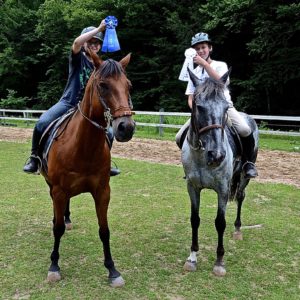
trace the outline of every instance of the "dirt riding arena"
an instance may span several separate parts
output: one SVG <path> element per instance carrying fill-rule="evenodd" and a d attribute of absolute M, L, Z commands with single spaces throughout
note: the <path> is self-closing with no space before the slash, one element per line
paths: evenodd
<path fill-rule="evenodd" d="M 300 188 L 300 153 L 295 153 L 276 151 L 272 151 L 260 150 L 258 155 L 257 166 L 259 174 L 258 178 L 254 180 L 261 182 L 269 182 L 289 184 Z M 181 165 L 180 158 L 180 152 L 175 143 L 171 141 L 152 140 L 145 139 L 133 138 L 129 143 L 121 143 L 115 142 L 113 146 L 112 155 L 114 157 L 133 159 L 165 164 Z M 24 142 L 31 138 L 32 133 L 32 129 L 1 127 L 0 128 L 0 141 L 5 141 Z"/>

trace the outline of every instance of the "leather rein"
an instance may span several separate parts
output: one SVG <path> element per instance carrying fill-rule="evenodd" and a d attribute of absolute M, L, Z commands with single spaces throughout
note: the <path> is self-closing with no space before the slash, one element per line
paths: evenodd
<path fill-rule="evenodd" d="M 106 121 L 106 126 L 103 126 L 92 120 L 84 114 L 81 108 L 81 100 L 77 105 L 78 109 L 81 115 L 88 121 L 97 128 L 102 130 L 107 131 L 111 124 L 111 121 L 125 116 L 130 116 L 134 115 L 134 112 L 130 110 L 133 108 L 133 107 L 130 95 L 129 94 L 128 102 L 128 106 L 121 106 L 117 108 L 112 112 L 108 106 L 106 101 L 105 100 L 102 96 L 98 88 L 97 87 L 97 92 L 100 102 L 104 109 L 104 114 L 103 112 L 105 123 Z M 95 88 L 96 76 L 96 72 L 94 75 L 94 79 L 92 85 L 92 91 L 90 94 L 90 105 L 91 107 L 92 100 L 92 96 Z"/>

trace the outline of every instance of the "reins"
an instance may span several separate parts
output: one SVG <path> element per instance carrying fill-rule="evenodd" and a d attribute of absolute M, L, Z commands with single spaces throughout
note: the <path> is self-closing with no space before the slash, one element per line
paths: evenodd
<path fill-rule="evenodd" d="M 93 125 L 97 128 L 102 130 L 107 131 L 107 130 L 109 126 L 109 122 L 107 120 L 106 123 L 106 127 L 103 126 L 97 123 L 86 116 L 83 112 L 80 105 L 82 103 L 80 102 L 77 104 L 78 110 L 83 117 Z M 105 111 L 104 113 L 104 119 L 105 117 Z"/>

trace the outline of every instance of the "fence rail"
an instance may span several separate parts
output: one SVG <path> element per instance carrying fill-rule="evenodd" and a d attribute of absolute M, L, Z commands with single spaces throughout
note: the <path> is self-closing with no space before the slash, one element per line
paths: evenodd
<path fill-rule="evenodd" d="M 159 123 L 152 123 L 136 122 L 137 126 L 155 127 L 159 129 L 160 134 L 162 134 L 164 128 L 175 128 L 179 129 L 183 125 L 173 124 L 166 124 L 164 118 L 168 116 L 181 117 L 190 117 L 190 113 L 178 112 L 168 112 L 160 111 L 156 112 L 146 111 L 135 111 L 135 115 L 142 115 L 159 116 L 160 118 Z M 290 125 L 299 128 L 294 131 L 266 130 L 260 130 L 261 133 L 264 133 L 277 135 L 300 136 L 300 116 L 284 116 L 262 115 L 251 115 L 255 120 L 262 121 L 276 121 L 293 122 L 298 124 Z M 0 116 L 1 124 L 4 125 L 6 120 L 15 120 L 28 121 L 36 122 L 39 118 L 39 116 L 46 110 L 27 110 L 5 109 L 0 109 Z M 33 116 L 38 115 L 35 117 Z M 284 125 L 281 126 L 284 127 Z"/>

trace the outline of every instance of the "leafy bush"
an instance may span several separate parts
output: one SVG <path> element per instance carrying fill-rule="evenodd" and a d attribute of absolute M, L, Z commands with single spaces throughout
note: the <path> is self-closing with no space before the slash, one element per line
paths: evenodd
<path fill-rule="evenodd" d="M 15 90 L 7 89 L 8 93 L 7 98 L 3 99 L 0 100 L 0 108 L 15 109 L 24 109 L 26 108 L 26 104 L 30 99 L 27 97 L 18 97 L 16 96 L 17 92 Z"/>

